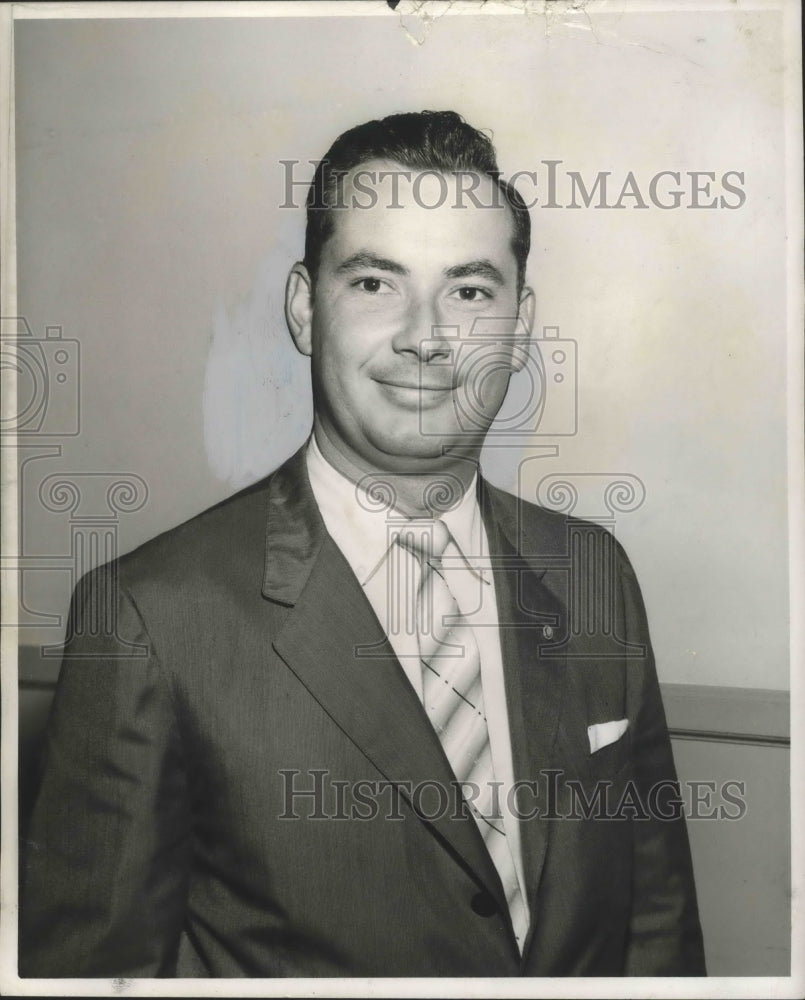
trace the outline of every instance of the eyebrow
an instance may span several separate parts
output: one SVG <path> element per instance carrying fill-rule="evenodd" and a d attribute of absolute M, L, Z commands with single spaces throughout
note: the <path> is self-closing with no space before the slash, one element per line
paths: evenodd
<path fill-rule="evenodd" d="M 409 275 L 409 270 L 401 264 L 388 258 L 381 257 L 370 251 L 363 250 L 355 253 L 344 260 L 337 268 L 338 272 L 352 272 L 366 268 L 372 268 L 400 275 Z"/>
<path fill-rule="evenodd" d="M 408 268 L 396 261 L 380 256 L 369 250 L 361 250 L 351 255 L 339 264 L 337 269 L 339 273 L 351 273 L 366 268 L 371 268 L 408 277 L 410 273 Z M 500 286 L 504 286 L 506 282 L 505 278 L 500 269 L 487 259 L 478 259 L 444 269 L 444 276 L 451 279 L 458 279 L 472 277 L 484 277 Z"/>
<path fill-rule="evenodd" d="M 506 284 L 503 274 L 489 259 L 479 259 L 445 269 L 445 277 L 452 278 L 484 277 L 501 286 Z"/>

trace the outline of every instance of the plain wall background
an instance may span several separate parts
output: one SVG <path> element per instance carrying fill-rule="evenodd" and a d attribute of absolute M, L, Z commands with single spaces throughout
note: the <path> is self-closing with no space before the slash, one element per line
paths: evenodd
<path fill-rule="evenodd" d="M 311 415 L 306 362 L 294 354 L 280 310 L 287 267 L 302 253 L 303 211 L 283 209 L 283 159 L 299 159 L 304 177 L 338 132 L 366 119 L 400 110 L 453 107 L 475 126 L 492 129 L 503 171 L 536 170 L 544 184 L 543 159 L 556 159 L 588 180 L 609 169 L 615 191 L 631 169 L 643 192 L 658 170 L 744 172 L 746 202 L 739 210 L 532 210 L 535 234 L 529 277 L 538 294 L 538 325 L 556 325 L 578 344 L 579 433 L 558 443 L 559 456 L 527 462 L 518 488 L 532 498 L 542 475 L 571 472 L 629 473 L 643 481 L 647 497 L 640 508 L 619 518 L 616 529 L 635 565 L 646 599 L 661 681 L 784 689 L 788 687 L 788 632 L 785 416 L 785 227 L 781 17 L 775 9 L 668 11 L 441 17 L 426 28 L 392 14 L 373 17 L 16 22 L 15 37 L 19 310 L 39 337 L 50 324 L 80 343 L 80 434 L 36 438 L 34 451 L 56 441 L 60 452 L 28 463 L 22 481 L 23 552 L 34 560 L 22 581 L 29 625 L 21 642 L 58 642 L 73 577 L 46 562 L 70 552 L 70 523 L 41 506 L 38 483 L 53 472 L 135 473 L 148 484 L 148 504 L 119 520 L 119 547 L 124 551 L 208 506 L 273 467 L 305 439 Z M 534 451 L 514 448 L 486 452 L 491 480 L 518 489 L 517 465 Z M 59 428 L 61 402 L 54 389 L 49 426 Z"/>

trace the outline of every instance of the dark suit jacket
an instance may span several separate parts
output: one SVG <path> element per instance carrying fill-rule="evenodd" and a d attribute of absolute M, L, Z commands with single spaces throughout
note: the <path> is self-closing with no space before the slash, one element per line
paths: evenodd
<path fill-rule="evenodd" d="M 515 778 L 524 782 L 522 808 L 537 815 L 520 823 L 532 930 L 520 959 L 499 879 L 472 818 L 414 789 L 449 787 L 453 777 L 437 737 L 349 566 L 323 526 L 300 452 L 266 480 L 82 579 L 74 595 L 66 652 L 51 718 L 43 779 L 23 858 L 20 973 L 24 976 L 527 976 L 705 974 L 685 819 L 663 820 L 645 809 L 651 787 L 676 777 L 638 586 L 625 556 L 609 533 L 517 500 L 484 483 L 478 488 L 495 568 Z M 591 755 L 587 726 L 627 717 L 630 725 L 623 737 Z M 595 789 L 609 791 L 603 819 Z"/>

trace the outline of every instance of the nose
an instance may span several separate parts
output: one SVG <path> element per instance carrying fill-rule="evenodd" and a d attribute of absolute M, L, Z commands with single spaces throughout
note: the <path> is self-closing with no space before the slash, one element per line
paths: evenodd
<path fill-rule="evenodd" d="M 421 300 L 410 304 L 399 328 L 392 339 L 392 346 L 395 352 L 419 363 L 438 362 L 448 361 L 451 356 L 456 332 L 455 328 L 444 324 L 437 305 L 427 300 Z"/>

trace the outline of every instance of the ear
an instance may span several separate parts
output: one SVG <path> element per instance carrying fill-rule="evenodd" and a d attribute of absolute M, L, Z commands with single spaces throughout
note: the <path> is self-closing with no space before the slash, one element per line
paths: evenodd
<path fill-rule="evenodd" d="M 285 295 L 285 317 L 288 328 L 295 345 L 302 355 L 311 356 L 312 349 L 313 288 L 308 270 L 301 262 L 297 262 L 292 267 L 287 280 Z"/>
<path fill-rule="evenodd" d="M 518 312 L 517 337 L 512 356 L 512 372 L 520 372 L 527 362 L 529 355 L 529 347 L 533 330 L 536 300 L 533 289 L 526 285 L 521 292 Z"/>

